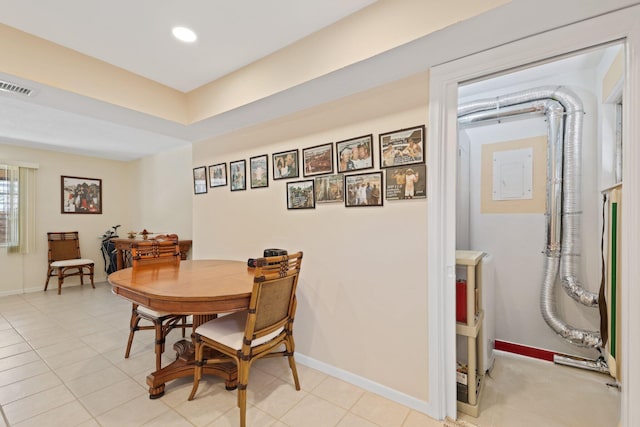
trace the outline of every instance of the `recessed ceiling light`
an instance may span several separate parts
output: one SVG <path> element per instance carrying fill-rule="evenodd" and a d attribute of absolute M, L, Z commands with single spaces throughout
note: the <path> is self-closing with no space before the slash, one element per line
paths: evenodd
<path fill-rule="evenodd" d="M 172 30 L 173 35 L 179 40 L 181 41 L 190 43 L 196 41 L 197 37 L 194 31 L 188 28 L 184 27 L 174 27 Z"/>

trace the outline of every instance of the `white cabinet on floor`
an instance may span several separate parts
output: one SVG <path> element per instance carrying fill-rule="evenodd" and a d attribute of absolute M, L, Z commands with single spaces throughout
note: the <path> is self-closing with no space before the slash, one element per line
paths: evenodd
<path fill-rule="evenodd" d="M 482 370 L 484 365 L 482 348 L 483 342 L 483 324 L 484 312 L 482 308 L 482 259 L 485 252 L 475 251 L 457 250 L 456 255 L 456 266 L 466 268 L 466 323 L 456 322 L 456 333 L 467 338 L 467 375 L 466 380 L 467 402 L 458 400 L 457 409 L 462 412 L 477 418 L 479 411 L 479 406 L 484 384 Z"/>

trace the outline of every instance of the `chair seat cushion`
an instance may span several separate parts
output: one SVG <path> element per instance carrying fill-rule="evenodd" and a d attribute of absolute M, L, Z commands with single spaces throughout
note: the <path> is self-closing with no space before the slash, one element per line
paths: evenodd
<path fill-rule="evenodd" d="M 85 265 L 94 264 L 94 261 L 89 259 L 68 259 L 70 260 L 65 260 L 55 261 L 51 263 L 51 267 L 68 267 Z"/>
<path fill-rule="evenodd" d="M 165 312 L 161 311 L 157 311 L 143 306 L 138 306 L 137 309 L 138 312 L 145 315 L 158 318 L 172 315 L 172 313 Z"/>
<path fill-rule="evenodd" d="M 248 314 L 248 310 L 244 310 L 217 318 L 209 321 L 199 326 L 195 331 L 198 334 L 207 338 L 218 342 L 228 347 L 238 350 L 242 348 L 243 337 Z M 252 345 L 254 347 L 264 343 L 272 339 L 282 332 L 284 328 L 279 329 L 263 337 L 253 340 Z"/>

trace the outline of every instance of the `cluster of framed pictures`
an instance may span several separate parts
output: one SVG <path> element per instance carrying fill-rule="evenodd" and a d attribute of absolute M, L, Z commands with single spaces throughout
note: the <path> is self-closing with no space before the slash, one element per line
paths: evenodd
<path fill-rule="evenodd" d="M 349 175 L 338 174 L 320 177 L 310 180 L 287 182 L 287 209 L 314 209 L 316 203 L 343 202 L 347 207 L 362 206 L 383 206 L 382 172 L 373 172 Z"/>
<path fill-rule="evenodd" d="M 343 202 L 347 207 L 360 206 L 382 206 L 385 192 L 387 200 L 426 198 L 425 126 L 421 125 L 379 134 L 379 166 L 387 174 L 383 182 L 383 171 L 357 173 L 355 172 L 374 168 L 373 134 L 365 135 L 332 143 L 324 144 L 302 149 L 302 156 L 298 149 L 274 153 L 271 158 L 273 180 L 299 178 L 301 170 L 304 178 L 309 179 L 287 183 L 287 209 L 313 209 L 317 203 Z M 215 164 L 208 167 L 202 166 L 193 169 L 195 194 L 204 194 L 210 188 L 229 185 L 231 191 L 247 190 L 247 167 L 245 159 L 229 162 L 229 178 L 227 172 L 226 163 Z M 269 157 L 265 154 L 249 158 L 249 184 L 252 189 L 269 187 Z"/>

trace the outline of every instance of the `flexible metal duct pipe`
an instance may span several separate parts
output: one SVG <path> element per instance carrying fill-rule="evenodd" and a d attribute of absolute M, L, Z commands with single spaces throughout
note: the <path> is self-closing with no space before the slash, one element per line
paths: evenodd
<path fill-rule="evenodd" d="M 554 331 L 571 343 L 585 347 L 598 347 L 603 344 L 599 332 L 582 330 L 569 325 L 558 317 L 554 291 L 559 270 L 562 287 L 574 300 L 591 307 L 598 306 L 597 294 L 584 289 L 577 278 L 580 254 L 580 226 L 581 204 L 580 195 L 582 118 L 583 112 L 581 100 L 570 89 L 559 87 L 542 87 L 493 98 L 477 100 L 458 106 L 458 118 L 460 127 L 515 118 L 538 112 L 545 114 L 548 124 L 547 202 L 546 215 L 546 228 L 545 273 L 541 291 L 540 305 L 543 318 Z"/>

